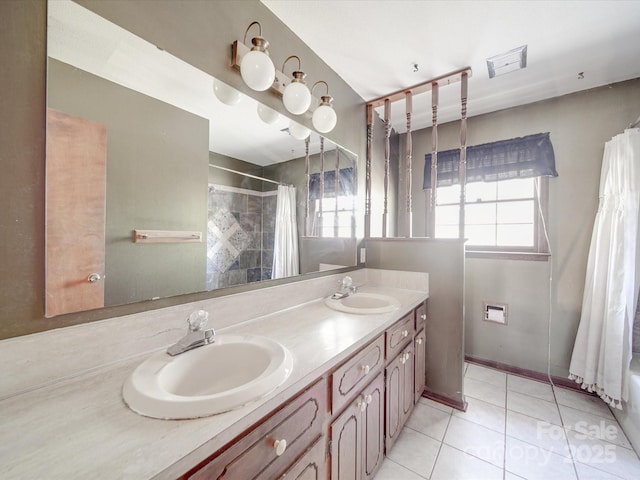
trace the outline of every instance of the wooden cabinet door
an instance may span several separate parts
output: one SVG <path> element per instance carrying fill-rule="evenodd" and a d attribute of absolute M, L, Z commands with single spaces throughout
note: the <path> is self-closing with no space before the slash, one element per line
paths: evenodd
<path fill-rule="evenodd" d="M 45 317 L 104 307 L 105 234 L 106 188 L 106 127 L 96 122 L 49 109 L 47 113 L 46 180 L 46 235 L 45 258 Z"/>
<path fill-rule="evenodd" d="M 384 405 L 385 400 L 384 389 L 384 378 L 382 372 L 376 378 L 363 392 L 367 405 L 366 409 L 363 414 L 362 426 L 363 430 L 362 435 L 363 450 L 362 467 L 362 478 L 368 480 L 374 478 L 381 465 L 384 458 L 384 414 L 385 410 Z"/>
<path fill-rule="evenodd" d="M 289 480 L 327 480 L 326 462 L 327 458 L 326 453 L 326 437 L 323 436 L 290 468 L 279 478 Z"/>
<path fill-rule="evenodd" d="M 360 398 L 351 402 L 344 412 L 333 421 L 330 432 L 331 444 L 330 450 L 331 456 L 331 476 L 332 480 L 360 480 L 362 469 L 362 429 L 361 425 L 362 419 L 361 404 Z"/>
<path fill-rule="evenodd" d="M 416 319 L 415 326 L 416 324 L 415 330 L 418 331 L 426 325 L 427 315 L 427 300 L 420 305 L 416 308 L 415 313 L 415 321 Z"/>
<path fill-rule="evenodd" d="M 415 337 L 414 341 L 415 355 L 415 373 L 414 377 L 415 387 L 414 391 L 415 395 L 414 402 L 418 402 L 424 391 L 426 383 L 426 340 L 425 329 L 423 328 Z"/>
<path fill-rule="evenodd" d="M 403 351 L 401 355 L 402 381 L 401 408 L 401 423 L 403 426 L 413 410 L 415 394 L 414 387 L 414 358 L 415 356 L 413 343 L 410 343 Z"/>
<path fill-rule="evenodd" d="M 414 355 L 413 342 L 403 349 L 387 367 L 386 372 L 386 451 L 389 452 L 400 434 L 405 422 L 412 412 L 414 404 L 414 384 L 413 380 L 414 372 Z"/>
<path fill-rule="evenodd" d="M 402 429 L 401 414 L 402 397 L 403 387 L 402 383 L 403 371 L 401 367 L 400 359 L 401 355 L 399 355 L 386 367 L 386 389 L 385 393 L 386 401 L 386 416 L 385 420 L 386 442 L 386 452 L 388 453 L 391 449 Z"/>

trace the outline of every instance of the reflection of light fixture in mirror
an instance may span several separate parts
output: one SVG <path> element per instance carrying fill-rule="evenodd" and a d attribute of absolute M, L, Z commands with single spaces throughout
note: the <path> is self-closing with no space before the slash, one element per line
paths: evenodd
<path fill-rule="evenodd" d="M 287 58 L 283 64 L 282 70 L 284 73 L 284 68 L 288 60 L 296 58 L 298 61 L 298 70 L 293 72 L 293 78 L 289 84 L 284 88 L 283 97 L 283 103 L 285 107 L 290 113 L 298 115 L 306 112 L 311 104 L 311 94 L 304 81 L 305 75 L 301 70 L 301 63 L 299 57 L 292 55 Z"/>
<path fill-rule="evenodd" d="M 240 66 L 241 75 L 247 86 L 256 91 L 264 91 L 271 87 L 275 79 L 275 68 L 270 58 L 267 49 L 270 43 L 262 37 L 261 24 L 255 20 L 249 26 L 245 32 L 244 41 L 246 45 L 246 37 L 249 30 L 253 25 L 258 25 L 260 34 L 252 39 L 253 48 L 242 58 Z"/>
<path fill-rule="evenodd" d="M 310 134 L 310 130 L 302 125 L 292 120 L 291 120 L 289 124 L 289 132 L 292 137 L 299 140 L 303 140 L 307 138 Z"/>
<path fill-rule="evenodd" d="M 337 122 L 337 114 L 331 105 L 332 97 L 328 95 L 328 84 L 324 81 L 320 80 L 313 85 L 312 90 L 320 83 L 324 83 L 327 89 L 327 95 L 321 97 L 321 104 L 314 110 L 312 117 L 312 122 L 314 127 L 318 132 L 323 133 L 331 131 L 335 126 Z"/>
<path fill-rule="evenodd" d="M 280 114 L 276 111 L 265 105 L 258 103 L 257 108 L 257 112 L 260 119 L 267 124 L 272 124 L 278 121 Z"/>
<path fill-rule="evenodd" d="M 241 99 L 241 93 L 232 87 L 222 82 L 217 79 L 213 79 L 213 90 L 216 97 L 219 100 L 224 104 L 232 106 L 238 104 Z"/>

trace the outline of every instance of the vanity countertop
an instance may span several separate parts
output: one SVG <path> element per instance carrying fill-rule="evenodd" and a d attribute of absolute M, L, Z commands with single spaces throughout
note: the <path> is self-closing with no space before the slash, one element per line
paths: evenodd
<path fill-rule="evenodd" d="M 406 289 L 365 287 L 361 291 L 391 295 L 400 301 L 401 308 L 391 313 L 372 315 L 346 314 L 331 310 L 319 299 L 219 330 L 219 334 L 229 333 L 260 335 L 277 340 L 290 350 L 294 358 L 293 372 L 283 385 L 262 399 L 232 411 L 200 419 L 168 421 L 143 417 L 130 410 L 123 402 L 121 392 L 125 379 L 151 352 L 139 357 L 96 368 L 42 387 L 7 397 L 0 402 L 0 475 L 3 479 L 70 478 L 120 478 L 125 479 L 174 478 L 200 462 L 293 395 L 339 364 L 382 332 L 395 321 L 413 309 L 428 296 L 427 292 Z"/>

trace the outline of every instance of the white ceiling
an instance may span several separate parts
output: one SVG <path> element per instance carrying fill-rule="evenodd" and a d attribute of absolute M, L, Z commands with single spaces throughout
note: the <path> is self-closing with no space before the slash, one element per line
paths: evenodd
<path fill-rule="evenodd" d="M 261 0 L 265 5 L 285 23 L 365 100 L 372 100 L 468 66 L 472 68 L 473 74 L 469 81 L 468 115 L 473 116 L 625 80 L 640 77 L 640 1 L 535 1 L 525 0 L 513 1 L 371 0 Z M 528 45 L 528 61 L 525 69 L 489 79 L 485 59 L 523 45 Z M 460 118 L 459 83 L 441 89 L 439 116 L 441 123 Z M 413 129 L 431 124 L 431 94 L 413 100 Z M 405 120 L 404 105 L 392 108 L 394 127 L 403 132 Z M 418 63 L 418 72 L 414 72 L 413 64 Z M 283 47 L 272 44 L 271 49 Z"/>

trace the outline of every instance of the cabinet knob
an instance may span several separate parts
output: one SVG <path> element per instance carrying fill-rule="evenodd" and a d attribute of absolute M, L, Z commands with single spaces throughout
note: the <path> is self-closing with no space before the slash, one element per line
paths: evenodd
<path fill-rule="evenodd" d="M 420 317 L 422 320 L 426 320 L 426 316 L 427 318 L 426 314 L 421 314 Z"/>
<path fill-rule="evenodd" d="M 360 401 L 357 404 L 360 411 L 363 412 L 366 410 L 367 406 L 366 398 L 363 395 L 363 399 Z"/>
<path fill-rule="evenodd" d="M 416 340 L 416 342 L 419 346 L 420 345 L 423 343 L 423 339 L 422 337 L 418 337 Z"/>
<path fill-rule="evenodd" d="M 96 283 L 101 280 L 101 275 L 98 273 L 92 273 L 87 277 L 87 281 L 90 283 Z"/>
<path fill-rule="evenodd" d="M 409 332 L 407 331 L 409 330 L 403 330 L 402 332 L 402 336 L 405 337 L 407 337 Z"/>
<path fill-rule="evenodd" d="M 400 363 L 404 365 L 405 364 L 407 360 L 406 355 L 402 355 L 400 358 Z"/>
<path fill-rule="evenodd" d="M 287 447 L 287 443 L 285 439 L 281 439 L 283 440 L 275 440 L 273 444 L 273 446 L 275 450 L 276 456 L 281 456 L 285 451 Z"/>
<path fill-rule="evenodd" d="M 364 375 L 367 375 L 370 371 L 370 366 L 368 365 L 363 365 L 362 364 L 361 369 Z"/>
<path fill-rule="evenodd" d="M 366 395 L 366 403 L 367 405 L 371 404 L 372 400 L 372 396 L 373 395 L 370 394 Z"/>

